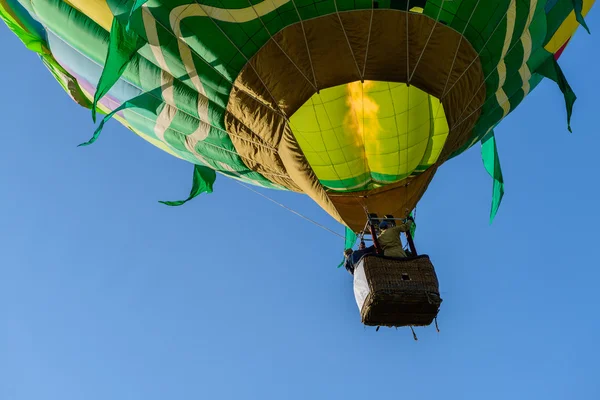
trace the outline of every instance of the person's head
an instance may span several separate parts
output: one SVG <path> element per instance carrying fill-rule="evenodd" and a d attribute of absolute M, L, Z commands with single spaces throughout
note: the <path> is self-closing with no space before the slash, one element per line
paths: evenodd
<path fill-rule="evenodd" d="M 361 241 L 359 245 L 359 250 L 364 250 L 366 247 L 366 245 L 364 241 Z"/>
<path fill-rule="evenodd" d="M 347 257 L 349 257 L 353 252 L 353 250 L 351 249 L 346 249 L 344 252 L 344 256 Z"/>
<path fill-rule="evenodd" d="M 384 231 L 389 228 L 389 225 L 387 221 L 382 221 L 379 226 L 380 230 Z"/>

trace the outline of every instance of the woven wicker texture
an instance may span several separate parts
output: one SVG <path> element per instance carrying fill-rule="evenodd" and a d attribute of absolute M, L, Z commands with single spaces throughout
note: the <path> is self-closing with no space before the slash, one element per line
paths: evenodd
<path fill-rule="evenodd" d="M 427 255 L 404 259 L 394 259 L 376 256 L 366 256 L 362 260 L 370 291 L 363 305 L 361 312 L 362 323 L 371 326 L 426 326 L 431 324 L 437 315 L 442 300 L 439 295 L 439 285 L 433 265 Z"/>

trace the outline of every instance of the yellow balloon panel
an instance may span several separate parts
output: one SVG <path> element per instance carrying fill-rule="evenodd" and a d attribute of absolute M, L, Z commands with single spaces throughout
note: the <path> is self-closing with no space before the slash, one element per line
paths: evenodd
<path fill-rule="evenodd" d="M 362 83 L 358 81 L 323 90 L 311 97 L 290 119 L 292 130 L 308 161 L 322 184 L 329 190 L 342 192 L 368 189 L 400 181 L 409 176 L 423 171 L 435 163 L 441 152 L 449 131 L 443 106 L 438 99 L 415 87 L 400 83 L 368 81 Z"/>

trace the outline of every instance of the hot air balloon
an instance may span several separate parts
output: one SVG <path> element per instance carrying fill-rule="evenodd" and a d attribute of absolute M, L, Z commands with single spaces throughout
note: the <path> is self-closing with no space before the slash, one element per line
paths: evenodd
<path fill-rule="evenodd" d="M 74 101 L 104 116 L 87 146 L 97 139 L 105 122 L 113 117 L 138 135 L 168 153 L 194 164 L 194 182 L 190 199 L 202 192 L 211 192 L 217 173 L 260 187 L 304 193 L 346 228 L 348 244 L 369 225 L 386 218 L 392 222 L 407 218 L 425 192 L 437 169 L 445 162 L 481 142 L 484 165 L 494 180 L 491 218 L 496 212 L 503 194 L 503 182 L 493 129 L 546 77 L 556 82 L 566 102 L 568 127 L 575 97 L 557 61 L 578 27 L 584 25 L 593 0 L 0 0 L 0 16 L 29 49 L 34 51 Z M 362 266 L 368 288 L 361 309 L 363 322 L 370 325 L 428 325 L 437 313 L 439 295 L 435 273 L 428 257 L 414 255 L 411 274 L 393 268 L 397 260 L 370 259 L 371 267 Z M 381 315 L 395 311 L 412 288 L 431 306 L 418 309 L 427 318 L 400 322 L 397 315 L 386 320 Z M 390 285 L 374 283 L 377 274 L 388 274 Z M 377 303 L 392 305 L 377 317 Z"/>

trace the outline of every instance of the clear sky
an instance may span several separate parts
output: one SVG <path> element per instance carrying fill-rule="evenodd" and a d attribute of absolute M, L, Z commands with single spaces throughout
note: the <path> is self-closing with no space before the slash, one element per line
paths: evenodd
<path fill-rule="evenodd" d="M 339 268 L 343 241 L 219 175 L 214 192 L 176 209 L 159 204 L 157 200 L 178 200 L 188 196 L 193 166 L 158 150 L 112 120 L 93 147 L 75 148 L 94 132 L 90 112 L 73 103 L 38 60 L 0 23 L 2 138 L 0 156 L 0 400 L 329 399 L 555 399 L 600 399 L 598 284 L 600 279 L 598 190 L 598 92 L 600 88 L 600 15 L 595 8 L 587 18 L 592 36 L 580 30 L 559 61 L 577 95 L 572 134 L 567 131 L 563 97 L 554 83 L 546 80 L 496 130 L 507 192 L 494 225 L 487 224 L 493 183 L 482 166 L 479 145 L 441 167 L 417 210 L 417 248 L 431 256 L 440 280 L 443 302 L 439 318 L 440 334 L 432 327 L 415 329 L 420 341 L 414 342 L 409 329 L 364 329 L 353 297 L 351 275 Z M 342 228 L 304 196 L 272 191 L 268 195 L 342 233 Z"/>

